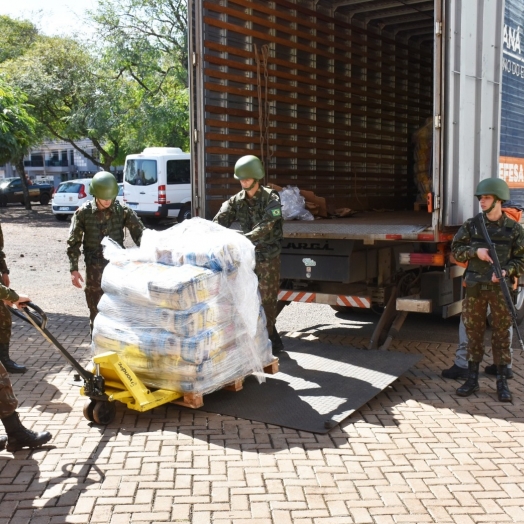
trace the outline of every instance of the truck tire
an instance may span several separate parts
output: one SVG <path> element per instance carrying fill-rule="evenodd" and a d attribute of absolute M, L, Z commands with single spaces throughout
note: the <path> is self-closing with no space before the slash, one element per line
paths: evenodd
<path fill-rule="evenodd" d="M 185 204 L 180 210 L 180 211 L 177 218 L 178 223 L 180 223 L 187 219 L 189 219 L 192 217 L 191 212 L 191 205 L 189 204 Z"/>
<path fill-rule="evenodd" d="M 51 200 L 49 195 L 45 193 L 43 194 L 41 194 L 40 197 L 39 201 L 41 205 L 48 205 L 50 201 Z"/>

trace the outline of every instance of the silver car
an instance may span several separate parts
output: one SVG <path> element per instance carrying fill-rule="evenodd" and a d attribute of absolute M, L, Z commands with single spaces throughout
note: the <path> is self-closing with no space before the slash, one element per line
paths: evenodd
<path fill-rule="evenodd" d="M 68 216 L 72 215 L 83 203 L 93 199 L 93 197 L 89 192 L 89 185 L 92 179 L 78 179 L 74 180 L 71 180 L 60 183 L 53 197 L 52 204 L 52 210 L 57 220 L 66 220 Z"/>

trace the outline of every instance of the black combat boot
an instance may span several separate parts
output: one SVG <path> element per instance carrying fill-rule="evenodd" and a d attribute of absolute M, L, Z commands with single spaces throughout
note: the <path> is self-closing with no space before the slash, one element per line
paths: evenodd
<path fill-rule="evenodd" d="M 460 367 L 455 364 L 450 368 L 443 370 L 441 373 L 442 377 L 446 378 L 455 379 L 468 379 L 468 369 Z"/>
<path fill-rule="evenodd" d="M 507 382 L 508 369 L 507 365 L 497 365 L 497 379 L 496 383 L 498 400 L 501 402 L 512 402 L 512 395 L 509 389 Z"/>
<path fill-rule="evenodd" d="M 47 431 L 38 433 L 25 428 L 21 423 L 17 412 L 14 412 L 7 417 L 1 419 L 7 434 L 7 443 L 6 447 L 7 451 L 12 452 L 20 450 L 26 447 L 31 448 L 31 449 L 40 447 L 49 441 L 53 436 Z"/>
<path fill-rule="evenodd" d="M 28 370 L 24 365 L 19 365 L 13 361 L 10 357 L 9 350 L 9 344 L 0 344 L 0 360 L 1 362 L 9 373 L 24 373 Z"/>
<path fill-rule="evenodd" d="M 479 375 L 479 370 L 480 362 L 468 362 L 468 377 L 465 383 L 460 387 L 456 390 L 456 394 L 460 396 L 465 397 L 469 396 L 475 392 L 479 390 L 479 385 L 478 381 Z"/>
<path fill-rule="evenodd" d="M 494 376 L 497 376 L 498 372 L 497 365 L 493 364 L 486 366 L 484 370 L 486 374 Z M 506 378 L 509 379 L 513 379 L 514 375 L 512 369 L 508 367 L 507 369 L 507 373 Z"/>
<path fill-rule="evenodd" d="M 273 331 L 269 338 L 272 344 L 272 352 L 274 356 L 282 351 L 283 351 L 284 347 L 283 343 L 278 332 L 276 328 L 276 326 L 274 326 Z"/>

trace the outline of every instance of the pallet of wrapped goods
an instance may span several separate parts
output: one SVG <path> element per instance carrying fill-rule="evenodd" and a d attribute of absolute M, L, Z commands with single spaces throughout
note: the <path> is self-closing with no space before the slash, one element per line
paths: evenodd
<path fill-rule="evenodd" d="M 147 387 L 180 392 L 184 397 L 179 403 L 193 407 L 202 405 L 204 395 L 224 387 L 239 390 L 246 375 L 254 374 L 262 381 L 265 373 L 276 373 L 278 360 L 273 357 L 258 289 L 258 282 L 254 271 L 255 257 L 252 243 L 237 233 L 202 219 L 192 219 L 162 232 L 146 231 L 140 248 L 125 250 L 106 239 L 104 254 L 109 262 L 103 273 L 102 286 L 105 293 L 101 300 L 93 331 L 93 348 L 95 355 L 109 351 L 118 354 L 136 375 Z"/>

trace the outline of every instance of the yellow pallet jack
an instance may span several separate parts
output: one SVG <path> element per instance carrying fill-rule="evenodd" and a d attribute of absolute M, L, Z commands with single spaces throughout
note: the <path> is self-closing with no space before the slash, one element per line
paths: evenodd
<path fill-rule="evenodd" d="M 94 368 L 91 372 L 82 367 L 79 363 L 60 343 L 47 329 L 47 316 L 43 310 L 33 303 L 29 302 L 21 309 L 9 308 L 12 314 L 33 326 L 50 343 L 56 347 L 76 371 L 75 380 L 84 380 L 84 385 L 80 388 L 80 393 L 88 398 L 83 409 L 84 417 L 91 422 L 102 425 L 110 424 L 116 416 L 116 401 L 126 404 L 128 408 L 141 412 L 146 411 L 167 403 L 175 403 L 186 407 L 197 408 L 203 406 L 202 394 L 184 393 L 162 389 L 152 390 L 143 383 L 120 357 L 117 353 L 111 351 L 100 354 L 93 357 Z M 274 374 L 278 372 L 278 359 L 275 358 L 271 363 L 264 367 L 264 371 L 269 374 Z M 239 391 L 242 387 L 243 378 L 239 378 L 224 388 L 230 390 Z"/>

